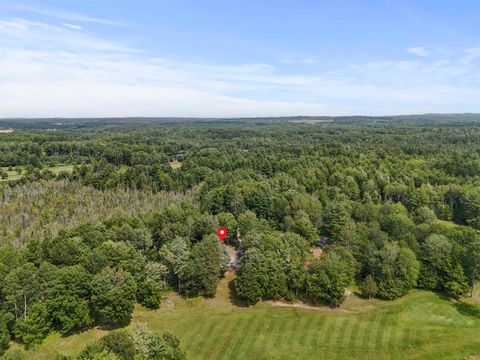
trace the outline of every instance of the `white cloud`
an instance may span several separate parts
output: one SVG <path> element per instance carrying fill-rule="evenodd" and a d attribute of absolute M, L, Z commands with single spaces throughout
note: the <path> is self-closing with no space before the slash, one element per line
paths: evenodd
<path fill-rule="evenodd" d="M 425 57 L 429 56 L 429 52 L 423 47 L 410 47 L 412 48 L 408 48 L 407 51 L 413 54 L 421 57 Z"/>
<path fill-rule="evenodd" d="M 469 48 L 464 50 L 464 55 L 460 61 L 462 62 L 460 63 L 467 64 L 473 62 L 478 59 L 480 59 L 480 48 Z"/>
<path fill-rule="evenodd" d="M 149 57 L 137 49 L 62 25 L 53 25 L 21 19 L 0 20 L 0 117 L 69 117 L 122 116 L 265 116 L 295 115 L 400 114 L 426 112 L 477 112 L 480 95 L 480 66 L 474 60 L 476 52 L 471 49 L 457 58 L 431 59 L 418 59 L 410 61 L 388 61 L 359 64 L 311 76 L 279 73 L 271 64 L 235 64 L 223 66 Z"/>
<path fill-rule="evenodd" d="M 61 25 L 63 25 L 65 27 L 76 30 L 82 30 L 83 28 L 83 27 L 78 25 L 66 23 L 62 23 Z"/>
<path fill-rule="evenodd" d="M 6 7 L 13 10 L 41 15 L 64 20 L 77 22 L 96 23 L 105 25 L 124 26 L 126 25 L 124 23 L 96 17 L 66 11 L 45 7 L 14 3 L 7 3 Z"/>

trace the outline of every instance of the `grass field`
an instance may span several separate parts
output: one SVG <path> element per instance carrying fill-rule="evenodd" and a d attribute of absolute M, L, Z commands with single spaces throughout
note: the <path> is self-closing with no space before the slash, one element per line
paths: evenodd
<path fill-rule="evenodd" d="M 8 177 L 5 179 L 0 179 L 0 183 L 2 181 L 11 181 L 18 180 L 23 177 L 23 176 L 25 172 L 25 167 L 18 167 L 21 169 L 21 173 L 19 174 L 14 170 L 9 171 L 7 167 L 2 167 L 2 168 L 6 173 L 7 171 Z M 50 167 L 46 167 L 43 169 L 52 171 L 55 175 L 63 171 L 70 172 L 74 171 L 73 170 L 73 165 L 57 165 Z"/>
<path fill-rule="evenodd" d="M 177 160 L 174 160 L 170 162 L 170 164 L 171 168 L 175 170 L 181 168 L 182 164 L 181 162 Z"/>
<path fill-rule="evenodd" d="M 270 303 L 261 303 L 249 308 L 237 306 L 232 303 L 227 285 L 231 276 L 220 283 L 217 297 L 213 299 L 184 299 L 172 294 L 164 302 L 159 310 L 153 311 L 137 306 L 132 323 L 143 322 L 159 332 L 170 331 L 180 338 L 182 347 L 187 353 L 188 359 L 462 359 L 480 353 L 480 308 L 476 305 L 452 302 L 430 292 L 416 291 L 394 302 L 376 300 L 368 301 L 351 294 L 341 309 L 320 308 L 316 310 L 274 306 Z M 105 334 L 104 330 L 94 329 L 83 333 L 63 338 L 57 334 L 52 336 L 42 345 L 28 354 L 28 358 L 41 360 L 52 359 L 56 353 L 75 354 L 89 342 Z"/>
<path fill-rule="evenodd" d="M 437 223 L 446 227 L 452 228 L 460 226 L 452 221 L 450 221 L 438 219 L 437 222 Z"/>

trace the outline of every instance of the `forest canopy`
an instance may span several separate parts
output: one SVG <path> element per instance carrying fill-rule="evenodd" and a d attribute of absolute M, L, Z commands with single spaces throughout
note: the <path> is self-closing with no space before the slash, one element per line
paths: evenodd
<path fill-rule="evenodd" d="M 136 302 L 150 308 L 158 308 L 165 293 L 173 290 L 184 296 L 214 297 L 218 283 L 231 264 L 226 246 L 214 235 L 219 225 L 228 228 L 227 244 L 240 250 L 240 263 L 232 289 L 248 305 L 263 300 L 299 300 L 336 307 L 342 305 L 349 287 L 357 286 L 365 298 L 397 299 L 416 287 L 441 292 L 454 299 L 470 294 L 480 274 L 480 127 L 475 123 L 422 124 L 418 123 L 267 123 L 255 124 L 240 121 L 229 123 L 157 124 L 126 124 L 53 131 L 22 129 L 0 136 L 0 218 L 0 299 L 0 344 L 5 350 L 11 338 L 32 348 L 54 330 L 66 334 L 98 325 L 110 329 L 128 324 Z M 156 339 L 177 351 L 169 335 Z M 51 171 L 57 165 L 69 166 L 70 171 Z M 312 249 L 322 248 L 321 256 L 312 257 Z M 116 332 L 118 338 L 132 336 Z"/>

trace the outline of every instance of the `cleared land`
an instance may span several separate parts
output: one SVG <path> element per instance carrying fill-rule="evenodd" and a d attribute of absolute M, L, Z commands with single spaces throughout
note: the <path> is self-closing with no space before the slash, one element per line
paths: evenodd
<path fill-rule="evenodd" d="M 175 170 L 181 168 L 182 164 L 180 161 L 176 160 L 172 161 L 170 163 L 171 168 Z"/>
<path fill-rule="evenodd" d="M 179 337 L 189 359 L 462 359 L 474 354 L 480 354 L 480 307 L 476 304 L 453 302 L 438 295 L 424 291 L 416 291 L 398 300 L 391 302 L 376 300 L 369 301 L 351 295 L 341 309 L 320 308 L 315 310 L 273 306 L 268 303 L 261 303 L 249 308 L 235 305 L 230 296 L 228 284 L 233 275 L 229 275 L 219 286 L 217 298 L 211 299 L 184 299 L 172 294 L 162 304 L 161 309 L 153 311 L 137 306 L 132 322 L 143 322 L 159 332 L 170 331 Z M 63 338 L 57 334 L 50 337 L 44 344 L 28 354 L 29 359 L 52 359 L 57 352 L 64 354 L 75 354 L 89 342 L 105 334 L 104 330 L 94 329 L 83 333 Z"/>
<path fill-rule="evenodd" d="M 0 179 L 0 183 L 2 181 L 11 181 L 18 180 L 22 178 L 25 172 L 25 168 L 23 167 L 17 167 L 21 170 L 19 174 L 16 170 L 7 170 L 10 168 L 6 167 L 2 167 L 2 168 L 8 175 L 9 176 L 5 179 Z M 55 166 L 49 167 L 45 167 L 44 170 L 48 170 L 54 172 L 52 173 L 57 174 L 63 171 L 69 172 L 69 173 L 73 171 L 73 165 L 57 165 Z"/>

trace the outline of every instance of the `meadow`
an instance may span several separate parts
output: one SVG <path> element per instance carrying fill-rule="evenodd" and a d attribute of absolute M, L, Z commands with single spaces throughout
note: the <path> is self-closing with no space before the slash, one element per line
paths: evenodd
<path fill-rule="evenodd" d="M 1 169 L 6 172 L 8 176 L 4 179 L 0 178 L 0 182 L 4 182 L 18 180 L 22 178 L 25 174 L 26 172 L 25 167 L 20 166 L 16 168 L 18 168 L 19 172 L 14 169 L 9 170 L 9 167 L 4 167 L 0 168 Z M 73 165 L 55 165 L 53 166 L 45 167 L 45 170 L 50 170 L 53 174 L 57 175 L 62 172 L 66 172 L 71 173 L 73 170 Z"/>
<path fill-rule="evenodd" d="M 403 298 L 390 302 L 378 300 L 364 300 L 353 293 L 339 309 L 320 307 L 315 310 L 283 306 L 270 302 L 263 302 L 251 307 L 243 307 L 231 298 L 228 283 L 233 279 L 231 275 L 221 281 L 216 297 L 212 299 L 195 298 L 184 299 L 172 293 L 163 301 L 159 310 L 152 311 L 137 305 L 132 323 L 145 322 L 151 329 L 161 332 L 170 331 L 180 338 L 182 348 L 190 359 L 467 359 L 472 355 L 480 353 L 480 308 L 476 304 L 465 302 L 455 302 L 431 292 L 415 290 Z M 80 351 L 86 344 L 104 335 L 107 331 L 96 328 L 89 331 L 66 337 L 54 333 L 39 347 L 28 353 L 28 358 L 42 360 L 52 359 L 57 354 L 73 355 Z"/>

